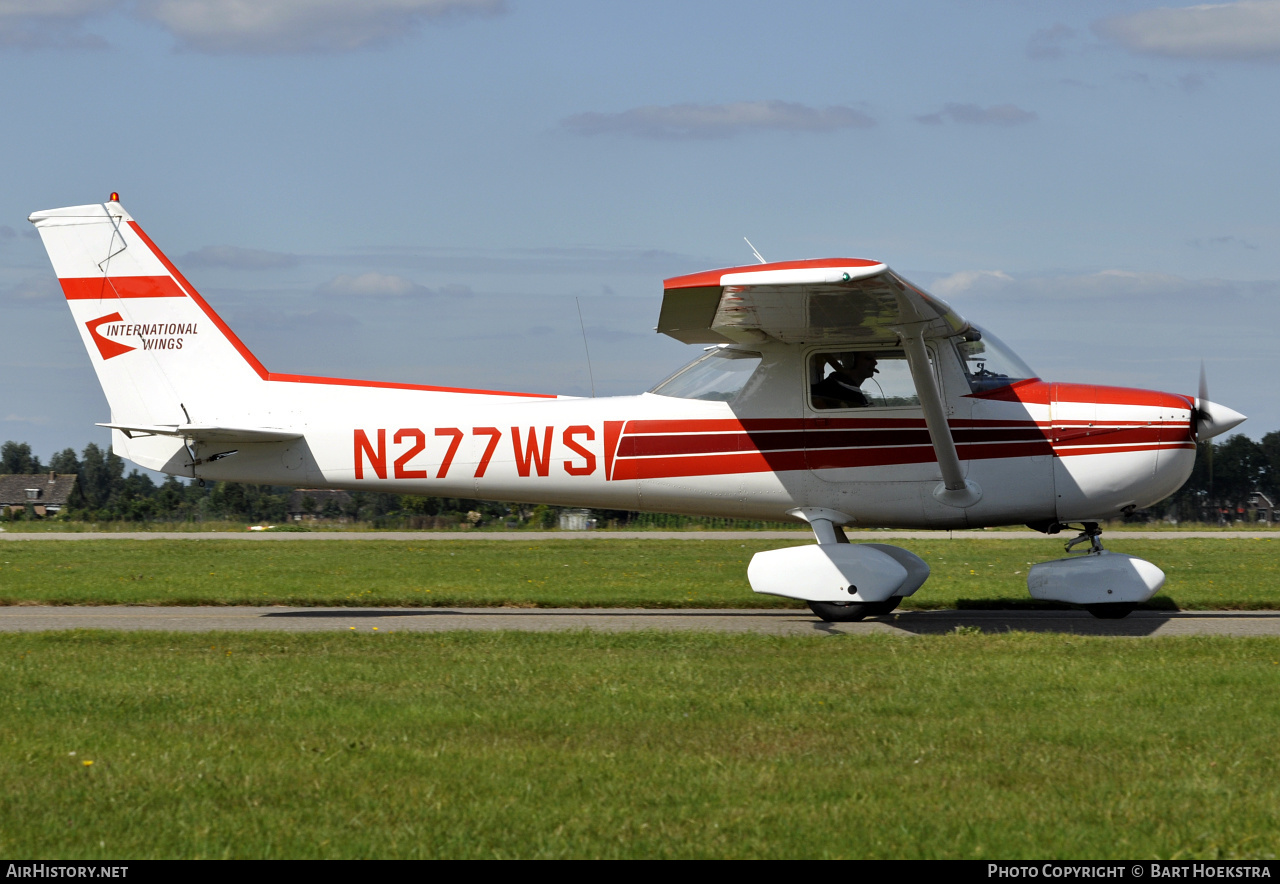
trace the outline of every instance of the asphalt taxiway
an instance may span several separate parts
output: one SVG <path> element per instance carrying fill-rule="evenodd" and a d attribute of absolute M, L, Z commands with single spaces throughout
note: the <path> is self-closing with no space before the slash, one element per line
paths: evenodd
<path fill-rule="evenodd" d="M 459 630 L 546 632 L 580 630 L 619 632 L 646 630 L 812 636 L 883 634 L 910 635 L 940 634 L 975 629 L 985 633 L 1028 632 L 1127 637 L 1206 635 L 1243 636 L 1280 636 L 1280 611 L 1136 611 L 1123 620 L 1100 620 L 1080 610 L 954 610 L 906 611 L 849 624 L 825 623 L 802 610 L 491 608 L 354 608 L 282 607 L 0 606 L 0 633 L 80 629 L 200 632 L 218 631 L 357 632 L 437 632 Z"/>
<path fill-rule="evenodd" d="M 789 540 L 812 543 L 813 535 L 809 530 L 707 531 L 327 531 L 268 531 L 94 532 L 7 532 L 0 528 L 0 541 L 177 540 L 200 540 L 317 541 L 336 540 L 431 542 L 439 541 L 641 540 Z M 853 542 L 895 539 L 943 540 L 1012 540 L 1045 539 L 1045 535 L 1031 530 L 911 530 L 850 530 L 846 532 Z M 1106 539 L 1110 541 L 1122 539 L 1165 540 L 1194 539 L 1271 539 L 1280 537 L 1280 530 L 1242 531 L 1126 531 L 1107 532 Z"/>

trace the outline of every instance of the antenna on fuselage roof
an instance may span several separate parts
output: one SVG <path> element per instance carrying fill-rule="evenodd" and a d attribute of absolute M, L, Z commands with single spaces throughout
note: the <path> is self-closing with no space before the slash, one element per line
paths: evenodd
<path fill-rule="evenodd" d="M 586 354 L 592 398 L 595 398 L 594 380 L 585 327 L 582 316 L 579 298 L 575 297 L 575 303 L 577 307 L 584 344 L 584 350 Z"/>
<path fill-rule="evenodd" d="M 768 263 L 765 258 L 761 255 L 745 236 L 743 238 L 750 248 L 753 254 L 760 264 L 764 264 Z"/>

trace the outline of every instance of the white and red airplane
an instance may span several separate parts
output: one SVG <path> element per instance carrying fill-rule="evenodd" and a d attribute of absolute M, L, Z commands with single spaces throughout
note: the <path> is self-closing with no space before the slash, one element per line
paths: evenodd
<path fill-rule="evenodd" d="M 822 619 L 844 621 L 890 612 L 930 574 L 924 561 L 898 546 L 848 542 L 842 526 L 956 529 L 1025 524 L 1050 534 L 1078 522 L 1087 553 L 1036 565 L 1027 577 L 1031 596 L 1083 605 L 1099 617 L 1122 617 L 1157 592 L 1165 576 L 1153 563 L 1102 549 L 1097 523 L 1151 504 L 1175 492 L 1191 473 L 1197 442 L 1237 426 L 1245 417 L 1200 397 L 1122 388 L 1045 382 L 993 336 L 876 261 L 840 258 L 774 263 L 710 271 L 666 280 L 658 331 L 707 349 L 695 360 L 645 394 L 592 399 L 281 374 L 268 372 L 112 196 L 109 202 L 37 212 L 29 216 L 42 238 L 111 409 L 112 446 L 118 454 L 148 469 L 199 479 L 808 522 L 818 544 L 758 553 L 747 570 L 754 591 L 805 600 Z"/>

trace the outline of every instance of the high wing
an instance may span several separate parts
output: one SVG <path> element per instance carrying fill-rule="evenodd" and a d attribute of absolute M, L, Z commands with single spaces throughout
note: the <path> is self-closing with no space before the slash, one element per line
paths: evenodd
<path fill-rule="evenodd" d="M 836 258 L 766 264 L 709 271 L 665 280 L 663 303 L 657 330 L 685 343 L 747 343 L 773 339 L 787 343 L 893 343 L 901 338 L 906 325 L 923 338 L 949 337 L 966 331 L 970 325 L 946 303 L 911 284 L 881 263 L 863 259 Z"/>
<path fill-rule="evenodd" d="M 934 491 L 935 498 L 948 506 L 969 507 L 981 500 L 982 492 L 976 483 L 966 479 L 946 416 L 946 408 L 924 341 L 965 333 L 971 326 L 944 301 L 929 295 L 890 270 L 885 264 L 864 259 L 836 258 L 757 265 L 705 272 L 666 280 L 658 330 L 686 343 L 762 343 L 769 340 L 792 344 L 830 343 L 863 344 L 890 344 L 904 348 L 943 480 Z"/>

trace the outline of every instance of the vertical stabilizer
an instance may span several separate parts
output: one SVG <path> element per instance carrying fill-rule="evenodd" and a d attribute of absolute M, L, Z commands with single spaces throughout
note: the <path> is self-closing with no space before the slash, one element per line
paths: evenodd
<path fill-rule="evenodd" d="M 29 218 L 39 231 L 110 407 L 112 422 L 163 425 L 243 421 L 261 405 L 267 372 L 144 233 L 116 199 L 105 203 L 35 212 Z"/>

